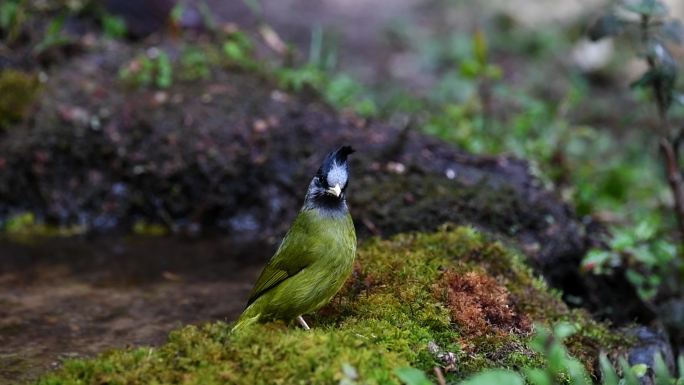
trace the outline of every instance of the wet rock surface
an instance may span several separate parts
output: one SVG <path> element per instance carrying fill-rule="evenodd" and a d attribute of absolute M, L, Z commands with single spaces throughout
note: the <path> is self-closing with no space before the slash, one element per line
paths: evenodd
<path fill-rule="evenodd" d="M 654 358 L 657 353 L 663 358 L 670 372 L 673 373 L 675 368 L 675 356 L 673 352 L 669 337 L 665 331 L 661 329 L 640 326 L 629 329 L 628 334 L 636 338 L 637 342 L 635 346 L 628 353 L 627 358 L 630 365 L 644 364 L 650 368 L 654 368 Z M 651 385 L 655 383 L 654 374 L 653 370 L 649 369 L 646 375 L 641 378 L 641 383 L 645 385 Z"/>

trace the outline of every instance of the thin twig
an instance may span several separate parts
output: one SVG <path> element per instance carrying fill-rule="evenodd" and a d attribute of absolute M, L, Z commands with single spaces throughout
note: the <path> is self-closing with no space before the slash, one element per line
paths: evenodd
<path fill-rule="evenodd" d="M 446 385 L 446 381 L 444 376 L 440 367 L 436 366 L 435 365 L 434 370 L 439 385 Z"/>

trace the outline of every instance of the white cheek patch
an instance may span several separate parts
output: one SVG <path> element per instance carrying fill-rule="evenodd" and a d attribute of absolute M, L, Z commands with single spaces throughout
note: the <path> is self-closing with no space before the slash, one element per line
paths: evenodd
<path fill-rule="evenodd" d="M 339 185 L 342 187 L 344 187 L 347 181 L 347 172 L 344 166 L 341 166 L 334 163 L 332 167 L 327 176 L 327 181 L 328 185 L 332 187 L 332 186 Z"/>

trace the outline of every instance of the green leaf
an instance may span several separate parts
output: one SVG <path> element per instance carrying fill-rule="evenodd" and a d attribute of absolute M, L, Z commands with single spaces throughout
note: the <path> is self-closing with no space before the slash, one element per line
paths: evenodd
<path fill-rule="evenodd" d="M 418 369 L 410 367 L 404 367 L 395 369 L 394 374 L 406 385 L 435 385 L 427 377 L 424 372 Z"/>
<path fill-rule="evenodd" d="M 652 221 L 644 220 L 638 223 L 634 231 L 635 237 L 639 240 L 643 241 L 652 238 L 656 234 L 657 228 L 657 224 Z"/>
<path fill-rule="evenodd" d="M 126 34 L 127 30 L 127 26 L 125 20 L 122 18 L 114 15 L 104 14 L 102 17 L 102 26 L 105 34 L 108 38 L 117 39 L 123 38 Z"/>
<path fill-rule="evenodd" d="M 553 385 L 553 380 L 547 372 L 541 369 L 537 368 L 530 368 L 525 371 L 527 381 L 532 385 Z"/>
<path fill-rule="evenodd" d="M 530 343 L 530 347 L 539 353 L 545 353 L 547 344 L 551 336 L 550 334 L 550 330 L 546 327 L 540 324 L 535 324 L 536 333 L 533 337 L 532 341 Z"/>
<path fill-rule="evenodd" d="M 656 260 L 657 265 L 663 266 L 667 265 L 675 259 L 677 255 L 677 247 L 673 244 L 665 240 L 660 239 L 653 243 L 651 247 Z"/>
<path fill-rule="evenodd" d="M 614 259 L 615 254 L 611 252 L 604 250 L 593 249 L 588 252 L 586 257 L 582 262 L 583 269 L 588 270 L 593 270 L 598 267 L 606 265 Z"/>
<path fill-rule="evenodd" d="M 599 361 L 601 370 L 602 378 L 602 385 L 618 385 L 619 381 L 618 377 L 612 364 L 608 359 L 605 353 L 602 352 L 599 356 Z"/>
<path fill-rule="evenodd" d="M 577 385 L 590 385 L 592 384 L 589 378 L 589 376 L 583 364 L 573 358 L 568 358 L 568 361 L 566 363 L 567 372 L 572 380 L 572 384 Z"/>
<path fill-rule="evenodd" d="M 170 13 L 170 20 L 174 22 L 172 23 L 178 24 L 181 22 L 183 14 L 185 11 L 185 5 L 180 2 L 178 2 L 172 9 Z"/>
<path fill-rule="evenodd" d="M 558 323 L 554 328 L 554 334 L 557 339 L 561 341 L 571 336 L 577 332 L 576 328 L 572 325 L 568 323 Z"/>
<path fill-rule="evenodd" d="M 623 378 L 625 385 L 640 385 L 639 375 L 636 372 L 633 367 L 632 368 L 624 357 L 620 357 L 619 360 L 623 375 Z M 645 368 L 644 373 L 645 375 Z"/>
<path fill-rule="evenodd" d="M 481 74 L 482 68 L 480 64 L 476 60 L 472 59 L 465 59 L 460 63 L 459 70 L 460 74 L 464 77 L 468 79 L 475 79 Z"/>
<path fill-rule="evenodd" d="M 642 363 L 643 364 L 637 364 L 631 367 L 631 371 L 629 371 L 633 373 L 639 378 L 640 378 L 646 375 L 648 371 L 648 367 L 647 365 Z"/>
<path fill-rule="evenodd" d="M 156 79 L 156 83 L 157 87 L 162 88 L 167 88 L 172 85 L 173 77 L 173 70 L 170 58 L 166 52 L 161 51 L 157 59 L 157 69 L 158 71 Z"/>
<path fill-rule="evenodd" d="M 34 47 L 34 52 L 39 54 L 52 47 L 63 45 L 70 43 L 71 39 L 62 35 L 62 29 L 66 19 L 66 14 L 62 14 L 52 20 L 48 26 L 43 40 Z"/>
<path fill-rule="evenodd" d="M 631 269 L 628 269 L 625 273 L 626 276 L 630 282 L 636 286 L 640 286 L 640 285 L 644 284 L 645 280 L 644 276 L 635 270 Z"/>
<path fill-rule="evenodd" d="M 554 374 L 557 375 L 563 372 L 567 367 L 566 363 L 567 359 L 567 352 L 564 346 L 560 342 L 556 341 L 549 347 L 546 353 L 546 357 L 549 370 Z"/>
<path fill-rule="evenodd" d="M 66 15 L 62 14 L 50 22 L 50 23 L 47 28 L 46 33 L 47 38 L 51 38 L 57 35 L 61 32 L 66 19 Z"/>
<path fill-rule="evenodd" d="M 5 2 L 7 3 L 0 4 L 0 29 L 9 30 L 15 20 L 18 13 L 18 8 L 19 8 L 18 4 L 12 1 Z"/>
<path fill-rule="evenodd" d="M 478 29 L 473 36 L 473 47 L 474 55 L 476 60 L 480 65 L 482 67 L 486 66 L 487 62 L 488 52 L 488 46 L 486 36 L 482 30 Z"/>
<path fill-rule="evenodd" d="M 524 381 L 518 373 L 512 371 L 500 369 L 494 369 L 490 370 L 487 370 L 473 376 L 466 380 L 459 383 L 459 385 L 491 385 L 495 384 L 499 385 L 524 385 Z"/>
<path fill-rule="evenodd" d="M 610 242 L 610 246 L 612 250 L 619 251 L 624 251 L 635 246 L 636 241 L 633 235 L 629 232 L 623 229 L 616 229 L 612 238 Z"/>
<path fill-rule="evenodd" d="M 641 245 L 631 250 L 638 261 L 643 263 L 650 267 L 654 265 L 657 260 L 655 256 L 651 251 L 648 245 Z"/>
<path fill-rule="evenodd" d="M 655 381 L 655 385 L 672 385 L 673 379 L 665 362 L 661 354 L 657 352 L 654 357 L 654 365 Z"/>

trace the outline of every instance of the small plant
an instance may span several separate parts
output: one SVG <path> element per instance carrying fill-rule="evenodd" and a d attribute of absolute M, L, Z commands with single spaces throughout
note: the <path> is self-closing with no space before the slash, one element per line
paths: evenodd
<path fill-rule="evenodd" d="M 684 28 L 680 21 L 671 18 L 665 5 L 660 0 L 623 0 L 616 3 L 609 13 L 599 18 L 589 30 L 589 37 L 593 40 L 620 35 L 635 40 L 648 69 L 632 84 L 633 88 L 650 93 L 658 114 L 659 122 L 653 133 L 658 141 L 663 168 L 674 203 L 674 216 L 679 226 L 680 242 L 684 240 L 684 183 L 682 179 L 682 161 L 680 147 L 684 139 L 684 127 L 677 127 L 672 121 L 670 114 L 672 105 L 682 102 L 682 95 L 675 90 L 678 73 L 677 64 L 668 48 L 668 44 L 684 44 Z M 660 220 L 640 220 L 634 230 L 614 229 L 613 239 L 609 241 L 611 251 L 591 251 L 584 266 L 599 272 L 607 265 L 625 264 L 627 277 L 637 288 L 644 298 L 651 299 L 660 292 L 662 281 L 671 280 L 681 286 L 681 279 L 684 275 L 684 259 L 678 258 L 679 250 L 669 242 L 660 227 Z"/>
<path fill-rule="evenodd" d="M 253 52 L 253 44 L 249 37 L 242 32 L 236 31 L 228 34 L 222 48 L 224 55 L 228 62 L 228 66 L 234 66 L 248 70 L 256 69 L 258 66 L 257 62 L 253 59 L 252 50 Z"/>
<path fill-rule="evenodd" d="M 371 117 L 378 114 L 378 107 L 373 97 L 368 89 L 348 75 L 341 73 L 335 73 L 337 57 L 337 51 L 334 45 L 325 36 L 320 27 L 312 29 L 312 39 L 309 51 L 309 59 L 307 64 L 299 67 L 284 67 L 277 70 L 276 75 L 281 87 L 299 91 L 307 86 L 318 91 L 328 103 L 339 109 L 349 109 L 363 117 Z"/>
<path fill-rule="evenodd" d="M 168 88 L 173 82 L 173 67 L 170 59 L 167 53 L 156 48 L 149 48 L 145 55 L 140 55 L 121 68 L 119 72 L 119 77 L 125 82 L 137 87 L 148 87 L 153 85 L 159 88 Z"/>
<path fill-rule="evenodd" d="M 179 74 L 182 79 L 191 81 L 201 79 L 208 79 L 211 73 L 209 59 L 204 51 L 198 48 L 186 48 L 182 53 L 180 63 L 181 68 Z"/>
<path fill-rule="evenodd" d="M 678 251 L 675 245 L 667 241 L 663 234 L 659 233 L 660 225 L 660 217 L 655 214 L 638 222 L 635 227 L 616 227 L 612 229 L 612 236 L 608 241 L 608 248 L 604 250 L 595 249 L 590 251 L 583 262 L 583 269 L 597 273 L 611 273 L 614 267 L 622 266 L 626 268 L 626 277 L 637 289 L 641 297 L 645 299 L 653 299 L 664 283 L 664 278 L 670 270 L 674 261 L 676 261 Z"/>
<path fill-rule="evenodd" d="M 127 26 L 125 21 L 123 18 L 103 12 L 101 16 L 101 20 L 102 26 L 105 36 L 112 39 L 120 39 L 126 36 L 127 30 Z"/>
<path fill-rule="evenodd" d="M 51 48 L 68 45 L 73 42 L 72 38 L 63 32 L 63 27 L 68 15 L 67 11 L 63 13 L 51 20 L 46 29 L 42 39 L 34 48 L 34 54 L 39 55 Z"/>
<path fill-rule="evenodd" d="M 461 62 L 459 68 L 461 75 L 467 79 L 474 80 L 477 84 L 477 93 L 478 93 L 483 129 L 486 130 L 487 125 L 487 121 L 492 114 L 492 86 L 494 82 L 502 77 L 502 70 L 496 65 L 489 63 L 489 50 L 486 36 L 482 30 L 477 30 L 472 37 L 472 57 L 466 59 Z"/>
<path fill-rule="evenodd" d="M 25 0 L 8 0 L 0 4 L 0 35 L 6 42 L 10 44 L 15 41 L 19 34 L 22 26 L 27 17 L 24 4 Z"/>
<path fill-rule="evenodd" d="M 681 159 L 679 147 L 684 137 L 684 128 L 675 127 L 672 123 L 669 114 L 674 101 L 681 99 L 681 95 L 675 91 L 677 76 L 677 64 L 667 46 L 667 42 L 678 44 L 684 44 L 684 28 L 679 20 L 670 19 L 667 8 L 660 0 L 622 0 L 616 4 L 612 12 L 600 18 L 589 31 L 589 37 L 595 40 L 631 32 L 636 34 L 643 58 L 648 66 L 648 70 L 633 84 L 634 88 L 649 90 L 656 105 L 660 124 L 655 133 L 659 139 L 660 150 L 663 160 L 663 166 L 673 197 L 675 208 L 675 215 L 679 225 L 680 236 L 684 240 L 684 184 L 682 180 Z"/>

